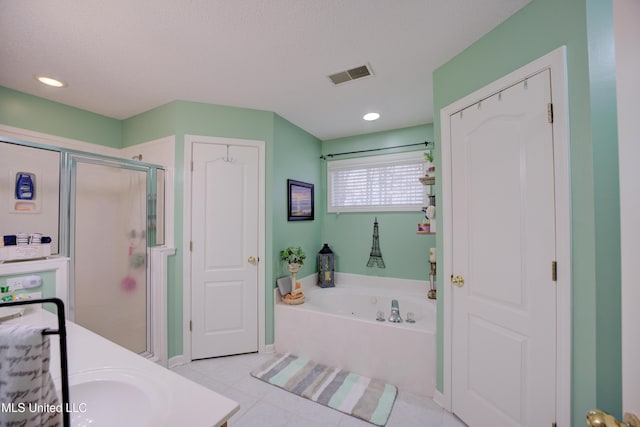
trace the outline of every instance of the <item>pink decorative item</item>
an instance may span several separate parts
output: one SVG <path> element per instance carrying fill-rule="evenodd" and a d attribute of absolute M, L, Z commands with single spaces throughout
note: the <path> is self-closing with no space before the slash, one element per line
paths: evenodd
<path fill-rule="evenodd" d="M 131 276 L 126 276 L 121 282 L 121 286 L 123 290 L 128 291 L 133 291 L 135 288 L 137 283 L 135 279 Z"/>

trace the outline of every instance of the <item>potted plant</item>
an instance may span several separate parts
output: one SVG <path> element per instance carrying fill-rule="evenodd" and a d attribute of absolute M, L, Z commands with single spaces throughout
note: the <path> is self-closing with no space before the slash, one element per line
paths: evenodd
<path fill-rule="evenodd" d="M 285 296 L 285 302 L 298 304 L 304 301 L 302 290 L 296 280 L 296 274 L 304 263 L 306 256 L 300 246 L 296 247 L 289 247 L 280 251 L 280 259 L 288 264 L 288 270 L 290 271 L 292 278 L 291 282 L 292 286 L 291 296 L 295 296 L 292 301 L 287 301 Z"/>
<path fill-rule="evenodd" d="M 293 273 L 299 271 L 299 269 L 304 263 L 306 256 L 300 246 L 296 247 L 289 247 L 280 251 L 280 259 L 288 264 L 289 271 Z"/>

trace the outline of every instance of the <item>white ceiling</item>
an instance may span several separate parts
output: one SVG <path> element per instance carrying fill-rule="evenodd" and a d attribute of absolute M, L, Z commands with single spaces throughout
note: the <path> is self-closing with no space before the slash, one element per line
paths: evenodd
<path fill-rule="evenodd" d="M 529 2 L 530 0 L 100 0 L 0 0 L 0 85 L 117 119 L 125 119 L 174 100 L 184 100 L 272 111 L 323 140 L 432 122 L 432 71 L 453 57 Z M 375 76 L 334 86 L 326 76 L 364 64 L 371 66 Z M 65 89 L 46 88 L 34 80 L 35 74 L 47 74 L 68 82 Z M 376 122 L 363 122 L 362 114 L 375 110 L 383 116 Z"/>

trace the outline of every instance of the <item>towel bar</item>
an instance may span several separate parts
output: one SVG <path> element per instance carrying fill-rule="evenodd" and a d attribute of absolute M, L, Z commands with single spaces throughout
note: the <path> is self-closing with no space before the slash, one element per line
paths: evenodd
<path fill-rule="evenodd" d="M 42 330 L 42 335 L 59 335 L 60 347 L 61 381 L 62 385 L 63 427 L 70 427 L 70 415 L 68 411 L 69 403 L 69 384 L 67 360 L 66 331 L 64 309 L 64 304 L 62 300 L 58 298 L 42 298 L 40 299 L 24 300 L 20 301 L 4 302 L 0 306 L 12 306 L 27 305 L 47 303 L 52 303 L 56 305 L 57 311 L 58 329 L 54 330 L 47 328 Z"/>

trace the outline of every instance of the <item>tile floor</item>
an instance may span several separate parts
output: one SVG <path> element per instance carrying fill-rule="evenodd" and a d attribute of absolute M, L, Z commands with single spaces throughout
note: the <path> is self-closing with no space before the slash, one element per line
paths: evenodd
<path fill-rule="evenodd" d="M 270 354 L 254 354 L 243 355 L 201 360 L 173 368 L 175 372 L 240 403 L 240 410 L 229 421 L 229 427 L 268 427 L 272 426 L 303 427 L 372 427 L 373 425 L 290 393 L 251 377 L 249 372 L 270 358 Z M 463 423 L 429 399 L 400 391 L 386 427 L 465 427 Z"/>

